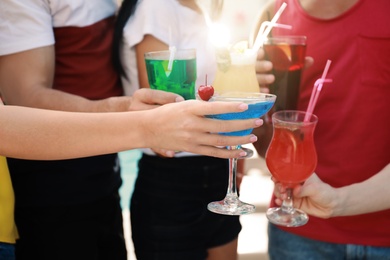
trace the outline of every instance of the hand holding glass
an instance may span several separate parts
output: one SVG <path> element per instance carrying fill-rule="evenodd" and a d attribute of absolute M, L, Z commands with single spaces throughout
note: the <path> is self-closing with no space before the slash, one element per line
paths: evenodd
<path fill-rule="evenodd" d="M 313 136 L 318 119 L 314 114 L 308 115 L 309 120 L 305 121 L 306 112 L 300 111 L 286 110 L 277 112 L 272 115 L 272 121 L 274 130 L 272 139 L 265 156 L 267 166 L 275 180 L 286 187 L 287 197 L 283 202 L 281 207 L 269 208 L 266 215 L 270 222 L 279 225 L 290 227 L 296 227 L 306 224 L 308 220 L 307 214 L 300 210 L 293 207 L 293 198 L 292 191 L 295 186 L 304 182 L 315 170 L 317 163 L 317 155 L 314 143 Z"/>
<path fill-rule="evenodd" d="M 276 98 L 276 95 L 257 93 L 235 92 L 231 93 L 226 93 L 220 96 L 214 96 L 210 101 L 238 102 L 236 101 L 248 103 L 248 110 L 238 113 L 231 113 L 212 115 L 208 117 L 224 120 L 234 120 L 254 118 L 259 118 L 270 110 L 274 103 Z M 255 210 L 255 206 L 250 204 L 245 203 L 239 200 L 237 192 L 236 180 L 237 168 L 237 158 L 229 158 L 229 176 L 227 193 L 224 200 L 212 202 L 208 204 L 208 208 L 211 212 L 228 215 L 240 215 L 250 213 Z M 219 134 L 225 135 L 240 136 L 249 135 L 253 129 L 246 129 L 248 130 L 224 133 Z M 227 149 L 240 149 L 240 145 L 236 146 L 228 146 Z"/>

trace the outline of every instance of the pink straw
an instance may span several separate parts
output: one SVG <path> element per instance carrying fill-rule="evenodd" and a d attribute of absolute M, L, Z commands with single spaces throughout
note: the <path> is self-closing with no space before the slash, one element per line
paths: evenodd
<path fill-rule="evenodd" d="M 331 62 L 331 60 L 327 60 L 327 62 L 321 78 L 316 80 L 313 89 L 309 103 L 304 120 L 304 122 L 308 122 L 313 112 L 314 108 L 316 104 L 320 93 L 322 89 L 324 83 L 327 83 L 332 82 L 332 79 L 326 79 L 326 76 L 328 72 Z"/>

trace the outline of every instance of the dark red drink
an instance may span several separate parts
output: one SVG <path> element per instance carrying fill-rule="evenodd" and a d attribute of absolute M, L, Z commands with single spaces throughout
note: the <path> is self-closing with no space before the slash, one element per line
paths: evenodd
<path fill-rule="evenodd" d="M 269 86 L 270 93 L 275 94 L 277 97 L 275 104 L 271 111 L 271 113 L 282 110 L 293 110 L 297 109 L 297 100 L 298 102 L 300 83 L 302 70 L 304 66 L 306 48 L 305 37 L 301 36 L 293 36 L 291 37 L 284 37 L 270 38 L 265 42 L 263 46 L 265 53 L 265 58 L 273 63 L 273 72 L 275 76 L 275 82 Z"/>

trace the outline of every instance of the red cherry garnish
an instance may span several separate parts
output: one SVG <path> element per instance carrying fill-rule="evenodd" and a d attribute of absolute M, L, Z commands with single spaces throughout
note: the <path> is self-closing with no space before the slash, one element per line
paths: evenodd
<path fill-rule="evenodd" d="M 201 85 L 198 89 L 198 93 L 200 98 L 205 101 L 207 101 L 212 97 L 214 93 L 214 89 L 211 85 L 207 85 L 207 74 L 206 77 L 206 81 L 205 85 Z"/>
<path fill-rule="evenodd" d="M 212 86 L 208 85 L 201 85 L 198 90 L 198 93 L 201 99 L 205 101 L 207 101 L 213 96 L 214 92 L 214 88 Z"/>

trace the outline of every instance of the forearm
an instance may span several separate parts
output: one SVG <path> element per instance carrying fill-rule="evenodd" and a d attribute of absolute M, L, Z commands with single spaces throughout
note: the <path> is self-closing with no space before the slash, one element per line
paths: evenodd
<path fill-rule="evenodd" d="M 93 101 L 83 97 L 55 89 L 53 89 L 53 82 L 55 63 L 55 54 L 54 46 L 48 46 L 9 55 L 0 56 L 0 88 L 3 99 L 6 104 L 56 110 L 82 112 L 108 112 L 127 111 L 130 106 L 131 97 L 115 97 Z"/>
<path fill-rule="evenodd" d="M 143 142 L 144 138 L 138 135 L 142 132 L 136 128 L 137 122 L 141 116 L 141 113 L 132 112 L 131 117 L 124 113 L 72 113 L 35 109 L 29 109 L 22 107 L 2 106 L 0 114 L 0 122 L 5 122 L 0 129 L 0 154 L 5 156 L 29 159 L 39 159 L 44 160 L 59 159 L 63 159 L 110 153 L 144 146 Z"/>
<path fill-rule="evenodd" d="M 375 175 L 369 179 L 360 183 L 358 183 L 343 187 L 337 189 L 339 194 L 340 201 L 335 210 L 333 216 L 340 216 L 355 215 L 374 212 L 383 210 L 390 209 L 390 190 L 388 186 L 390 182 L 390 164 L 389 164 Z"/>
<path fill-rule="evenodd" d="M 20 98 L 16 97 L 4 97 L 4 101 L 9 105 L 14 105 L 31 107 L 43 109 L 77 112 L 115 112 L 128 111 L 131 103 L 131 97 L 113 97 L 100 100 L 90 100 L 80 96 L 49 88 L 38 88 L 28 93 L 27 93 Z"/>

